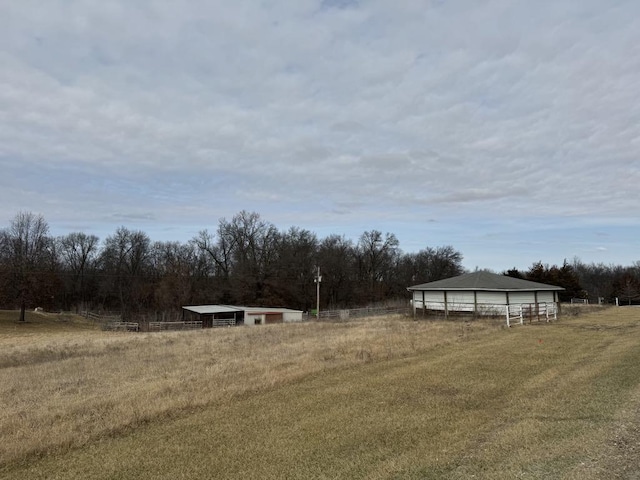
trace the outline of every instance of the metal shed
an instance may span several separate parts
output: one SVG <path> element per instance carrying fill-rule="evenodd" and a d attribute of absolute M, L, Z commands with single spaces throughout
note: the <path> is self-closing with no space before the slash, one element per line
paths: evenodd
<path fill-rule="evenodd" d="M 245 311 L 244 323 L 247 325 L 253 325 L 277 323 L 297 322 L 302 321 L 303 311 L 284 308 L 258 307 L 244 307 Z"/>
<path fill-rule="evenodd" d="M 224 326 L 235 325 L 243 322 L 244 316 L 244 311 L 239 307 L 224 305 L 201 305 L 197 306 L 182 306 L 182 320 L 195 319 L 202 321 L 202 328 L 210 328 L 216 326 Z"/>
<path fill-rule="evenodd" d="M 555 307 L 559 304 L 558 292 L 564 290 L 564 288 L 492 273 L 485 271 L 475 272 L 433 282 L 411 286 L 406 289 L 412 293 L 412 303 L 414 315 L 419 308 L 425 312 L 429 310 L 442 311 L 447 315 L 453 312 L 466 312 L 478 315 L 487 314 L 493 315 L 504 313 L 506 307 L 513 305 L 518 306 L 527 305 L 538 313 L 541 307 L 551 304 Z"/>
<path fill-rule="evenodd" d="M 183 320 L 196 317 L 201 321 L 203 328 L 208 328 L 216 326 L 239 325 L 237 324 L 253 325 L 303 321 L 302 320 L 303 311 L 277 307 L 255 307 L 220 305 L 202 305 L 198 306 L 183 306 Z"/>

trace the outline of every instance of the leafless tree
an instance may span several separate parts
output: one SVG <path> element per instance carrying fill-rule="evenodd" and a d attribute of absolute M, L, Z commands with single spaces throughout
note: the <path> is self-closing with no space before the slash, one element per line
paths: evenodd
<path fill-rule="evenodd" d="M 124 318 L 132 312 L 144 309 L 153 296 L 150 272 L 148 268 L 150 264 L 150 239 L 144 232 L 130 230 L 124 227 L 119 227 L 113 236 L 107 237 L 100 257 L 103 279 L 108 291 L 116 295 L 120 310 Z"/>
<path fill-rule="evenodd" d="M 325 305 L 330 308 L 348 307 L 359 303 L 355 296 L 354 287 L 356 283 L 355 272 L 355 258 L 353 242 L 345 237 L 334 234 L 323 239 L 320 243 L 318 249 L 318 264 L 321 268 L 322 280 L 320 293 L 321 305 Z"/>
<path fill-rule="evenodd" d="M 42 299 L 51 278 L 51 267 L 54 261 L 52 241 L 48 235 L 49 227 L 43 216 L 28 212 L 19 212 L 10 223 L 9 227 L 0 232 L 0 259 L 3 266 L 3 276 L 5 291 L 12 292 L 14 298 L 18 301 L 20 308 L 20 321 L 25 321 L 25 312 L 27 305 Z"/>
<path fill-rule="evenodd" d="M 316 274 L 316 268 L 318 264 L 318 240 L 315 234 L 308 230 L 295 227 L 291 227 L 288 231 L 282 234 L 279 248 L 276 279 L 274 281 L 274 288 L 286 304 L 304 310 L 308 310 L 315 304 L 316 292 L 314 281 Z"/>
<path fill-rule="evenodd" d="M 365 295 L 366 300 L 369 302 L 382 300 L 385 296 L 386 292 L 382 290 L 389 284 L 393 274 L 393 268 L 400 253 L 399 248 L 399 242 L 393 233 L 388 233 L 384 235 L 379 231 L 373 230 L 364 232 L 359 239 L 356 250 L 356 256 L 361 282 L 368 290 Z"/>
<path fill-rule="evenodd" d="M 86 293 L 85 284 L 85 278 L 88 270 L 93 268 L 97 259 L 99 244 L 99 238 L 94 235 L 90 235 L 80 232 L 74 232 L 57 239 L 58 251 L 62 266 L 69 275 L 72 299 L 75 304 L 76 312 L 81 308 L 85 308 L 85 297 Z"/>
<path fill-rule="evenodd" d="M 198 263 L 196 247 L 193 243 L 182 244 L 178 242 L 155 242 L 152 248 L 153 275 L 156 279 L 154 290 L 154 302 L 155 308 L 164 311 L 176 310 L 183 305 L 191 304 L 194 297 L 194 292 L 198 273 Z"/>
<path fill-rule="evenodd" d="M 274 277 L 281 238 L 280 234 L 274 225 L 261 219 L 258 213 L 242 211 L 233 217 L 231 221 L 221 220 L 219 230 L 219 238 L 230 246 L 233 261 L 232 270 L 232 275 L 234 295 L 237 301 L 247 304 L 256 303 L 270 303 L 278 300 L 273 298 L 273 289 L 270 283 Z"/>

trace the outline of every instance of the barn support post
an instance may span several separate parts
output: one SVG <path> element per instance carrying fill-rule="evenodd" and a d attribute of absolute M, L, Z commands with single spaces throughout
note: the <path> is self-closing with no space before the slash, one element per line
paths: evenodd
<path fill-rule="evenodd" d="M 559 300 L 558 292 L 556 291 L 553 292 L 554 298 L 554 302 L 556 306 L 557 310 L 557 313 L 560 314 L 561 312 L 561 304 Z"/>
<path fill-rule="evenodd" d="M 474 317 L 477 317 L 478 313 L 478 308 L 477 295 L 477 291 L 474 290 Z"/>
<path fill-rule="evenodd" d="M 423 318 L 427 317 L 426 316 L 426 299 L 425 292 L 426 291 L 422 290 L 422 308 Z"/>
<path fill-rule="evenodd" d="M 540 321 L 540 312 L 538 300 L 538 293 L 539 292 L 535 291 L 534 292 L 535 311 L 537 321 Z"/>
<path fill-rule="evenodd" d="M 416 307 L 415 292 L 413 291 L 411 291 L 412 298 L 411 301 L 412 310 L 414 321 L 416 317 Z"/>
<path fill-rule="evenodd" d="M 444 308 L 445 318 L 448 318 L 448 305 L 447 292 L 445 289 L 444 294 Z"/>

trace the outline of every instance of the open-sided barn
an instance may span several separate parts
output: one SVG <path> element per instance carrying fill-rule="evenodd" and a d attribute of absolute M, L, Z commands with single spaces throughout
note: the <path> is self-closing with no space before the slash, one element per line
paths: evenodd
<path fill-rule="evenodd" d="M 562 287 L 554 286 L 496 274 L 484 271 L 475 272 L 437 281 L 408 287 L 412 295 L 412 303 L 415 315 L 417 309 L 442 311 L 447 315 L 451 312 L 468 312 L 476 314 L 503 314 L 508 306 L 520 306 L 525 305 L 537 312 L 548 305 L 557 306 L 559 301 L 558 292 L 564 290 Z"/>
<path fill-rule="evenodd" d="M 183 306 L 183 320 L 195 320 L 202 321 L 203 328 L 208 328 L 216 326 L 236 325 L 240 324 L 249 325 L 255 325 L 288 322 L 297 322 L 302 321 L 302 311 L 284 308 L 272 307 L 253 307 L 221 305 L 201 305 L 197 306 Z"/>

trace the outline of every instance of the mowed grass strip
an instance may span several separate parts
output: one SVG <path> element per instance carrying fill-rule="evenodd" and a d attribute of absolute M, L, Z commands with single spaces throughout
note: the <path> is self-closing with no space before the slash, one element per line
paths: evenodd
<path fill-rule="evenodd" d="M 640 373 L 639 319 L 635 310 L 612 310 L 556 323 L 457 334 L 455 341 L 429 345 L 403 356 L 365 355 L 355 348 L 351 353 L 359 362 L 322 370 L 259 390 L 248 390 L 174 418 L 167 417 L 141 425 L 126 434 L 90 441 L 81 447 L 6 464 L 0 471 L 1 478 L 168 478 L 510 478 L 616 478 L 616 467 L 603 457 L 623 412 L 638 409 Z M 361 325 L 384 333 L 379 324 Z"/>

